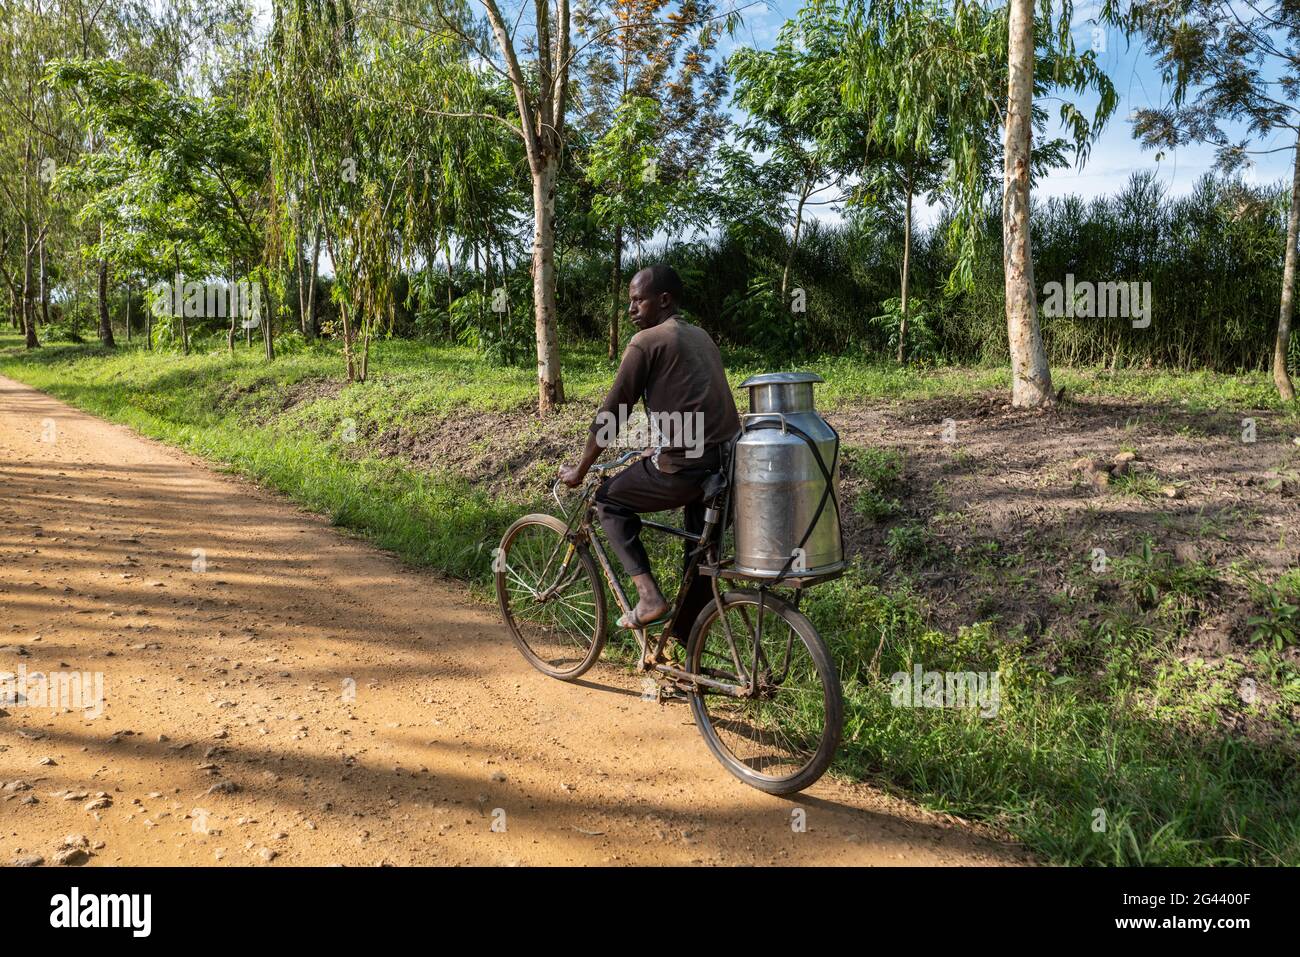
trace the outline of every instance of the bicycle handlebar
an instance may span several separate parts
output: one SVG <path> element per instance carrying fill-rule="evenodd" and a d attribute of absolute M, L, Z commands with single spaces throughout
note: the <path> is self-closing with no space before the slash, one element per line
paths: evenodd
<path fill-rule="evenodd" d="M 627 464 L 643 455 L 642 450 L 634 450 L 626 453 L 613 461 L 595 464 L 591 467 L 591 471 L 601 472 Z"/>
<path fill-rule="evenodd" d="M 590 468 L 590 473 L 602 473 L 611 469 L 623 466 L 643 456 L 642 450 L 632 450 L 609 462 L 595 464 Z M 552 487 L 552 496 L 563 509 L 563 503 L 560 497 L 563 482 L 557 478 Z M 586 481 L 590 484 L 590 476 Z"/>

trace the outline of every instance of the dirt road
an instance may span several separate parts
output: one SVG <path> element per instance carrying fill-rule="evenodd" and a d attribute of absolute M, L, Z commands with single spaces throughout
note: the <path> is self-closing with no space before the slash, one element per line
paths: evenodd
<path fill-rule="evenodd" d="M 0 378 L 0 670 L 24 679 L 25 697 L 0 709 L 0 864 L 39 857 L 54 864 L 71 834 L 73 864 L 154 864 L 986 864 L 1022 862 L 1024 854 L 873 791 L 826 781 L 795 799 L 773 799 L 736 782 L 709 755 L 685 707 L 642 701 L 636 676 L 601 664 L 579 685 L 564 685 L 532 671 L 515 651 L 493 608 L 470 602 L 461 586 L 407 566 L 245 481 L 216 474 L 198 460 L 81 413 L 10 380 Z M 47 677 L 81 672 L 86 697 L 72 700 L 73 687 Z M 791 827 L 796 807 L 806 812 L 806 832 Z M 102 675 L 102 714 L 93 690 Z"/>

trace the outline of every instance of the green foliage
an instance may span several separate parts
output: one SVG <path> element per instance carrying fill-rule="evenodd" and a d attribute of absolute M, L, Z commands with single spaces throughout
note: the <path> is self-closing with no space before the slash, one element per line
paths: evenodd
<path fill-rule="evenodd" d="M 842 451 L 844 463 L 849 474 L 862 481 L 864 486 L 853 500 L 853 508 L 856 513 L 876 523 L 881 522 L 901 512 L 901 504 L 896 496 L 901 492 L 903 462 L 901 453 L 892 449 L 864 448 L 856 446 L 843 446 Z"/>
<path fill-rule="evenodd" d="M 1137 555 L 1116 558 L 1110 563 L 1128 599 L 1142 609 L 1151 610 L 1156 609 L 1177 616 L 1213 593 L 1217 583 L 1217 577 L 1211 569 L 1203 565 L 1181 563 L 1171 553 L 1156 551 L 1150 538 L 1145 538 Z"/>
<path fill-rule="evenodd" d="M 890 558 L 898 562 L 910 562 L 921 561 L 928 557 L 935 546 L 928 530 L 923 523 L 909 522 L 890 529 L 886 536 L 886 547 Z"/>
<path fill-rule="evenodd" d="M 1125 281 L 1149 277 L 1153 288 L 1151 326 L 1136 329 L 1127 318 L 1042 317 L 1043 334 L 1053 363 L 1079 367 L 1103 365 L 1133 372 L 1118 384 L 1134 397 L 1159 398 L 1186 381 L 1181 374 L 1163 378 L 1160 369 L 1196 370 L 1197 387 L 1186 394 L 1190 402 L 1272 403 L 1268 389 L 1216 374 L 1265 369 L 1275 324 L 1286 230 L 1277 187 L 1247 187 L 1230 180 L 1205 176 L 1187 196 L 1165 197 L 1145 174 L 1134 176 L 1117 194 L 1088 201 L 1054 198 L 1033 207 L 1036 282 L 1064 282 L 1069 272 L 1079 281 Z M 895 312 L 903 235 L 899 219 L 858 212 L 843 224 L 806 223 L 794 260 L 792 285 L 804 289 L 807 313 L 784 318 L 802 322 L 796 357 L 836 353 L 892 357 L 895 320 L 872 320 Z M 946 220 L 916 234 L 913 244 L 912 299 L 923 318 L 907 336 L 919 360 L 1000 366 L 1007 356 L 1002 264 L 997 209 L 990 209 L 985 241 L 978 244 L 971 289 L 951 296 L 943 291 L 955 261 L 946 244 Z M 740 307 L 755 287 L 776 289 L 789 239 L 758 222 L 704 240 L 679 244 L 630 262 L 630 268 L 663 258 L 685 277 L 690 313 L 715 336 L 738 347 L 750 344 L 755 311 L 780 332 L 781 324 L 774 297 L 768 312 Z M 608 270 L 583 262 L 565 266 L 561 281 L 568 328 L 582 335 L 581 317 L 608 309 Z"/>
<path fill-rule="evenodd" d="M 475 289 L 456 299 L 449 312 L 456 341 L 473 349 L 490 364 L 520 366 L 527 362 L 531 354 L 528 332 L 531 325 L 531 286 L 525 279 L 512 277 L 510 285 L 485 292 Z"/>
<path fill-rule="evenodd" d="M 907 590 L 886 592 L 860 567 L 842 579 L 811 591 L 803 606 L 832 647 L 846 695 L 845 736 L 835 770 L 851 777 L 866 776 L 905 788 L 937 810 L 984 819 L 1002 827 L 1055 863 L 1073 865 L 1295 864 L 1300 854 L 1300 784 L 1293 775 L 1293 750 L 1207 731 L 1220 721 L 1218 708 L 1233 706 L 1240 670 L 1185 666 L 1155 669 L 1135 664 L 1154 654 L 1152 634 L 1116 616 L 1049 673 L 1035 657 L 1034 647 L 1001 639 L 986 622 L 949 634 L 928 627 L 925 603 Z M 998 673 L 1000 705 L 991 718 L 970 709 L 894 707 L 891 674 L 909 674 L 918 663 L 926 670 Z"/>
<path fill-rule="evenodd" d="M 908 304 L 907 327 L 904 355 L 906 360 L 926 364 L 938 358 L 939 338 L 934 328 L 931 310 L 925 300 L 910 298 Z M 885 338 L 886 349 L 892 354 L 897 351 L 903 321 L 901 298 L 896 297 L 884 301 L 884 314 L 872 317 L 870 322 L 878 328 Z"/>
<path fill-rule="evenodd" d="M 722 303 L 722 319 L 732 328 L 744 336 L 753 347 L 779 362 L 798 353 L 803 336 L 801 316 L 783 307 L 774 280 L 765 276 L 751 278 L 745 290 L 732 292 Z"/>
<path fill-rule="evenodd" d="M 999 191 L 1001 107 L 1006 101 L 1008 57 L 1008 7 L 963 0 L 950 4 L 920 0 L 880 3 L 850 0 L 846 7 L 846 45 L 841 90 L 847 105 L 869 119 L 865 143 L 882 151 L 884 181 L 896 191 L 903 176 L 927 189 L 941 191 L 954 205 L 946 224 L 946 245 L 955 258 L 945 283 L 945 291 L 970 290 L 975 281 L 981 234 L 986 228 L 985 206 L 991 192 Z M 1035 130 L 1031 177 L 1065 165 L 1069 150 L 1081 161 L 1115 109 L 1118 96 L 1092 50 L 1076 49 L 1070 28 L 1072 3 L 1036 9 L 1034 97 L 1037 102 L 1055 92 L 1061 104 L 1058 119 L 1067 137 L 1047 137 L 1048 113 L 1035 101 L 1031 119 Z M 1096 92 L 1095 108 L 1088 118 L 1067 96 Z M 932 160 L 946 152 L 948 166 L 941 176 Z"/>
<path fill-rule="evenodd" d="M 619 105 L 610 129 L 592 145 L 587 154 L 586 178 L 599 190 L 591 206 L 598 220 L 604 226 L 621 225 L 636 235 L 647 236 L 653 234 L 663 222 L 672 204 L 672 194 L 659 179 L 658 170 L 661 151 L 653 136 L 660 122 L 658 102 L 646 97 L 630 97 Z M 671 191 L 676 192 L 684 188 L 681 184 L 674 184 Z"/>
<path fill-rule="evenodd" d="M 1257 611 L 1247 619 L 1247 627 L 1251 629 L 1250 638 L 1252 642 L 1270 645 L 1278 651 L 1291 646 L 1300 645 L 1300 590 L 1293 576 L 1270 583 L 1255 574 L 1244 573 L 1243 577 L 1247 583 Z"/>
<path fill-rule="evenodd" d="M 262 240 L 258 221 L 262 199 L 258 194 L 267 174 L 268 153 L 260 131 L 237 105 L 221 97 L 205 99 L 175 93 L 158 80 L 129 71 L 120 62 L 106 61 L 55 61 L 46 68 L 47 84 L 80 94 L 79 116 L 105 141 L 102 150 L 84 152 L 76 163 L 62 167 L 55 178 L 56 189 L 86 197 L 78 221 L 107 224 L 86 254 L 94 258 L 104 257 L 154 276 L 227 274 L 232 259 L 256 259 Z"/>

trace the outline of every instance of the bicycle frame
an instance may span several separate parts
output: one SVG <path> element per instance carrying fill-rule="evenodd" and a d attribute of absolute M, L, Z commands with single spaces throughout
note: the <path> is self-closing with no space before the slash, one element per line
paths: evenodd
<path fill-rule="evenodd" d="M 708 506 L 704 534 L 699 534 L 657 522 L 643 520 L 644 527 L 697 543 L 683 571 L 676 595 L 670 607 L 669 620 L 676 616 L 695 577 L 701 573 L 701 566 L 706 554 L 710 560 L 706 568 L 722 626 L 736 672 L 746 682 L 742 685 L 725 682 L 710 676 L 674 667 L 659 661 L 668 642 L 667 630 L 661 631 L 652 656 L 648 654 L 649 638 L 646 628 L 636 628 L 639 650 L 638 673 L 652 670 L 693 686 L 701 685 L 733 697 L 754 699 L 759 693 L 759 678 L 765 667 L 770 675 L 774 670 L 762 650 L 762 627 L 767 588 L 759 583 L 757 623 L 752 625 L 744 608 L 738 610 L 753 634 L 754 649 L 752 666 L 747 673 L 725 612 L 719 581 L 722 577 L 716 550 L 724 527 L 717 517 L 726 505 L 716 501 Z M 616 601 L 624 615 L 630 615 L 633 608 L 591 519 L 592 503 L 599 482 L 589 480 L 572 513 L 565 519 L 567 547 L 555 583 L 538 596 L 538 601 L 561 587 L 579 544 L 588 543 L 593 551 Z M 782 666 L 772 682 L 778 685 L 788 676 L 795 635 L 793 629 L 788 636 Z M 636 453 L 630 453 L 613 462 L 596 467 L 600 475 L 628 463 Z M 559 497 L 557 484 L 552 493 L 563 512 L 565 507 Z M 543 576 L 554 559 L 552 555 L 543 571 Z"/>

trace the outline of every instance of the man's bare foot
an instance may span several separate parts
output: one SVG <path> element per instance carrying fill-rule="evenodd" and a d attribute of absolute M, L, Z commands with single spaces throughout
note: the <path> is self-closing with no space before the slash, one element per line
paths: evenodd
<path fill-rule="evenodd" d="M 669 610 L 667 603 L 661 599 L 657 605 L 648 605 L 643 601 L 639 601 L 629 615 L 624 615 L 618 620 L 621 627 L 632 628 L 642 627 L 663 619 Z"/>
<path fill-rule="evenodd" d="M 669 610 L 669 606 L 660 591 L 652 575 L 645 573 L 632 577 L 637 590 L 639 599 L 629 615 L 624 615 L 619 622 L 624 627 L 641 627 L 664 617 Z"/>

